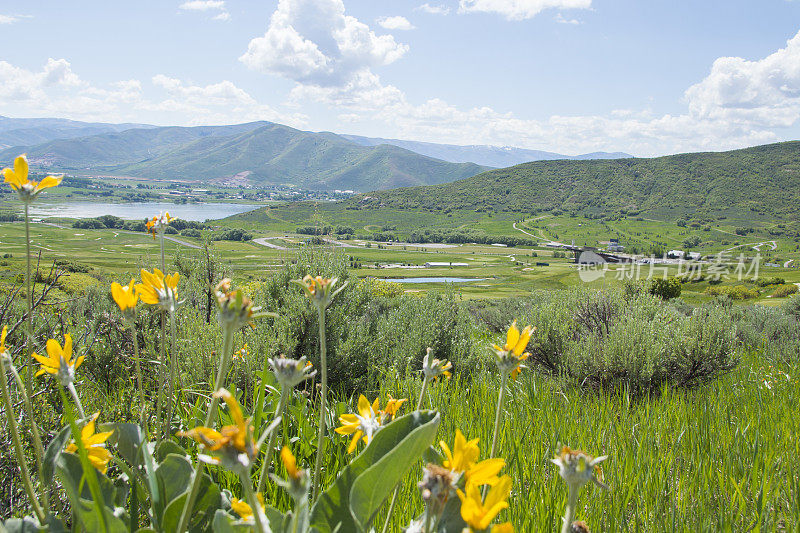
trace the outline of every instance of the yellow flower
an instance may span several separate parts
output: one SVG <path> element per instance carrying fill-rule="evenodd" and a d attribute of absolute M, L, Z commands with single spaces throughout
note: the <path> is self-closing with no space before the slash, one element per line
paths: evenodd
<path fill-rule="evenodd" d="M 15 159 L 13 168 L 3 168 L 4 181 L 10 185 L 16 191 L 21 199 L 26 202 L 33 200 L 40 193 L 45 189 L 59 185 L 63 176 L 48 176 L 39 182 L 28 179 L 29 169 L 26 154 L 22 154 Z"/>
<path fill-rule="evenodd" d="M 123 313 L 129 310 L 133 310 L 137 303 L 139 296 L 135 289 L 134 281 L 133 278 L 127 286 L 123 286 L 116 282 L 112 283 L 111 288 L 112 297 Z"/>
<path fill-rule="evenodd" d="M 239 359 L 240 360 L 244 360 L 247 355 L 248 357 L 249 353 L 249 347 L 247 343 L 245 343 L 242 347 L 241 349 L 235 351 L 232 356 L 232 359 L 235 360 Z"/>
<path fill-rule="evenodd" d="M 373 436 L 380 427 L 380 422 L 378 418 L 379 408 L 379 397 L 371 405 L 364 395 L 360 395 L 358 403 L 358 414 L 343 414 L 339 418 L 341 426 L 335 429 L 335 432 L 344 435 L 354 435 L 348 447 L 348 453 L 352 453 L 356 448 L 359 441 L 363 436 L 363 441 L 368 444 Z"/>
<path fill-rule="evenodd" d="M 247 520 L 253 517 L 253 512 L 251 506 L 244 501 L 234 497 L 231 500 L 231 508 L 239 515 L 241 519 Z M 258 493 L 256 496 L 262 509 L 265 509 L 264 499 L 262 494 Z"/>
<path fill-rule="evenodd" d="M 514 533 L 514 529 L 510 522 L 505 522 L 505 523 L 494 525 L 492 526 L 491 533 Z"/>
<path fill-rule="evenodd" d="M 390 395 L 385 408 L 381 413 L 384 417 L 388 416 L 390 419 L 394 419 L 397 413 L 401 408 L 403 403 L 405 403 L 408 399 L 395 399 Z"/>
<path fill-rule="evenodd" d="M 81 356 L 72 360 L 72 352 L 73 344 L 70 334 L 64 334 L 64 348 L 54 339 L 49 339 L 46 344 L 48 358 L 35 353 L 31 356 L 41 363 L 41 368 L 36 374 L 37 377 L 46 373 L 54 375 L 65 387 L 74 380 L 74 372 L 82 363 L 85 356 Z"/>
<path fill-rule="evenodd" d="M 608 456 L 603 456 L 595 458 L 582 450 L 574 450 L 564 445 L 561 451 L 557 457 L 551 460 L 552 463 L 559 467 L 559 473 L 572 490 L 578 490 L 585 484 L 591 481 L 602 489 L 609 490 L 608 486 L 604 484 L 604 476 L 600 463 L 606 460 Z"/>
<path fill-rule="evenodd" d="M 337 289 L 333 290 L 338 281 L 338 278 L 324 278 L 320 276 L 313 277 L 307 274 L 302 280 L 291 280 L 300 286 L 304 291 L 309 299 L 319 308 L 324 309 L 328 307 L 335 297 L 347 285 L 347 281 Z"/>
<path fill-rule="evenodd" d="M 296 458 L 294 456 L 288 446 L 284 446 L 281 451 L 281 459 L 284 466 L 290 478 L 295 479 L 300 479 L 303 474 L 303 470 L 297 468 Z"/>
<path fill-rule="evenodd" d="M 107 470 L 109 462 L 112 456 L 110 452 L 105 448 L 105 443 L 114 431 L 98 433 L 95 433 L 95 421 L 99 416 L 99 412 L 94 414 L 82 429 L 80 439 L 85 448 L 90 462 L 96 469 L 105 474 Z M 64 450 L 71 453 L 78 453 L 78 448 L 73 440 Z"/>
<path fill-rule="evenodd" d="M 433 348 L 427 348 L 427 352 L 422 361 L 422 371 L 426 380 L 435 380 L 442 375 L 449 379 L 451 375 L 452 364 L 446 359 L 442 360 L 432 357 L 433 353 Z"/>
<path fill-rule="evenodd" d="M 535 329 L 527 325 L 521 333 L 516 325 L 516 321 L 514 321 L 508 330 L 506 342 L 504 346 L 493 345 L 496 357 L 496 362 L 501 372 L 510 374 L 514 380 L 520 372 L 522 367 L 521 363 L 527 359 L 530 354 L 524 352 L 530 340 L 531 335 Z"/>
<path fill-rule="evenodd" d="M 443 466 L 455 472 L 464 473 L 468 485 L 480 486 L 485 484 L 494 485 L 499 481 L 497 474 L 505 465 L 505 461 L 501 458 L 491 458 L 478 462 L 480 454 L 480 449 L 478 445 L 479 439 L 474 439 L 467 441 L 461 431 L 457 429 L 454 444 L 452 451 L 444 441 L 440 441 L 440 445 L 445 456 Z"/>
<path fill-rule="evenodd" d="M 157 268 L 151 273 L 143 269 L 141 271 L 142 283 L 136 285 L 136 290 L 142 302 L 152 305 L 158 305 L 166 311 L 173 311 L 177 303 L 177 287 L 180 277 L 178 272 L 166 276 Z"/>
<path fill-rule="evenodd" d="M 7 352 L 6 345 L 5 347 L 5 342 L 7 335 L 7 326 L 3 326 L 2 333 L 0 333 L 0 356 L 1 356 Z"/>
<path fill-rule="evenodd" d="M 247 466 L 257 455 L 258 449 L 253 439 L 253 428 L 250 424 L 250 420 L 245 420 L 240 405 L 234 396 L 223 387 L 212 395 L 217 398 L 221 398 L 225 401 L 234 424 L 225 426 L 219 432 L 211 428 L 203 427 L 197 427 L 185 432 L 179 432 L 178 435 L 192 438 L 210 452 L 214 453 L 215 457 L 202 457 L 206 462 L 231 466 Z"/>
<path fill-rule="evenodd" d="M 504 475 L 499 479 L 498 483 L 489 490 L 485 501 L 482 501 L 480 489 L 477 485 L 467 484 L 465 493 L 458 489 L 457 493 L 461 501 L 461 517 L 471 528 L 481 531 L 487 529 L 495 517 L 504 509 L 508 507 L 506 500 L 510 494 L 511 480 L 510 476 Z"/>
<path fill-rule="evenodd" d="M 168 212 L 164 214 L 159 214 L 158 216 L 154 216 L 146 222 L 146 226 L 149 233 L 150 232 L 154 239 L 157 231 L 163 231 L 166 227 L 171 222 L 172 218 Z"/>

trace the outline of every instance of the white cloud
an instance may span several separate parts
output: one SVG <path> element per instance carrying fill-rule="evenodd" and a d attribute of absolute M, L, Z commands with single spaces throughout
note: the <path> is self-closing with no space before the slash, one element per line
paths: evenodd
<path fill-rule="evenodd" d="M 402 16 L 391 16 L 378 18 L 376 22 L 385 29 L 390 30 L 411 30 L 415 28 L 408 19 Z"/>
<path fill-rule="evenodd" d="M 760 60 L 750 61 L 740 57 L 722 57 L 715 60 L 707 77 L 687 90 L 685 94 L 692 114 L 702 119 L 730 121 L 739 124 L 749 124 L 762 127 L 789 127 L 800 119 L 800 31 L 783 48 Z"/>
<path fill-rule="evenodd" d="M 581 21 L 577 19 L 573 18 L 568 19 L 562 15 L 564 14 L 558 13 L 555 18 L 554 20 L 558 23 L 562 24 L 575 25 L 580 25 Z"/>
<path fill-rule="evenodd" d="M 444 5 L 432 5 L 428 3 L 425 3 L 413 9 L 416 11 L 419 11 L 431 14 L 447 15 L 450 11 L 450 8 Z"/>
<path fill-rule="evenodd" d="M 17 16 L 7 15 L 0 14 L 0 24 L 11 24 L 18 21 L 19 19 Z"/>
<path fill-rule="evenodd" d="M 230 15 L 226 8 L 224 0 L 188 0 L 179 6 L 180 10 L 207 12 L 205 11 L 218 12 L 212 18 L 216 20 L 226 21 L 230 19 Z"/>
<path fill-rule="evenodd" d="M 282 76 L 301 84 L 327 88 L 348 86 L 365 71 L 394 62 L 408 50 L 407 46 L 396 42 L 392 35 L 377 35 L 366 25 L 354 17 L 346 15 L 343 0 L 280 0 L 277 9 L 272 15 L 265 35 L 251 40 L 246 53 L 240 57 L 241 61 L 250 68 Z"/>
<path fill-rule="evenodd" d="M 468 13 L 480 12 L 489 13 L 496 13 L 504 16 L 508 19 L 517 21 L 532 18 L 546 9 L 587 9 L 591 7 L 591 0 L 459 0 L 459 13 Z"/>
<path fill-rule="evenodd" d="M 136 79 L 116 81 L 105 86 L 96 86 L 82 79 L 72 71 L 70 63 L 64 59 L 50 59 L 39 71 L 32 71 L 0 60 L 0 114 L 16 116 L 64 117 L 82 120 L 146 122 L 175 125 L 227 124 L 259 120 L 269 120 L 303 128 L 307 123 L 307 117 L 299 113 L 283 113 L 257 101 L 253 96 L 227 80 L 206 85 L 196 85 L 161 74 L 154 76 L 148 86 Z"/>

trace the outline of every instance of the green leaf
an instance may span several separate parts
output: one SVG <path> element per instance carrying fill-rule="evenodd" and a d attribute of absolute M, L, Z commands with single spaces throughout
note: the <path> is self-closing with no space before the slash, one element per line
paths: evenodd
<path fill-rule="evenodd" d="M 384 501 L 409 470 L 413 467 L 435 439 L 440 419 L 438 415 L 418 426 L 412 418 L 418 413 L 413 413 L 401 418 L 412 417 L 411 422 L 415 427 L 387 453 L 378 459 L 356 479 L 350 491 L 350 507 L 351 513 L 362 530 L 367 530 L 370 523 Z M 388 426 L 378 433 L 375 438 L 388 428 Z M 401 419 L 395 421 L 400 423 Z"/>
<path fill-rule="evenodd" d="M 48 486 L 51 486 L 54 478 L 56 466 L 59 457 L 65 448 L 71 434 L 71 427 L 67 425 L 51 440 L 46 449 L 42 466 L 42 475 L 44 483 Z"/>
<path fill-rule="evenodd" d="M 168 454 L 160 465 L 156 468 L 156 475 L 163 500 L 167 504 L 188 490 L 191 482 L 194 469 L 192 465 L 184 455 Z"/>
<path fill-rule="evenodd" d="M 109 439 L 108 444 L 116 444 L 119 455 L 130 465 L 135 467 L 140 464 L 140 450 L 145 437 L 142 430 L 138 424 L 126 423 L 111 423 L 100 425 L 100 431 L 114 431 Z"/>
<path fill-rule="evenodd" d="M 212 525 L 212 531 L 215 533 L 235 533 L 242 532 L 251 533 L 253 530 L 253 526 L 239 522 L 222 510 L 217 510 L 214 517 Z"/>
<path fill-rule="evenodd" d="M 359 531 L 365 529 L 378 507 L 396 484 L 433 441 L 440 419 L 436 411 L 416 411 L 393 421 L 377 433 L 369 444 L 348 466 L 343 469 L 334 484 L 320 496 L 311 511 L 311 527 L 325 533 L 339 531 Z M 367 475 L 363 482 L 359 482 L 359 477 Z M 379 485 L 370 488 L 369 483 Z M 387 461 L 381 460 L 388 456 Z"/>
<path fill-rule="evenodd" d="M 75 506 L 78 499 L 93 502 L 89 488 L 89 483 L 82 482 L 84 475 L 83 468 L 79 457 L 72 453 L 65 452 L 60 454 L 57 463 L 57 470 L 71 503 Z M 116 505 L 117 498 L 116 496 L 117 490 L 113 482 L 107 477 L 93 468 L 90 475 L 96 476 L 103 498 L 105 506 L 109 515 Z"/>
<path fill-rule="evenodd" d="M 14 518 L 7 520 L 4 524 L 0 524 L 0 531 L 6 531 L 9 533 L 38 533 L 46 530 L 39 527 L 38 523 L 33 517 L 25 517 L 21 519 Z"/>
<path fill-rule="evenodd" d="M 188 456 L 186 450 L 172 440 L 165 440 L 159 444 L 155 452 L 155 458 L 157 462 L 161 462 L 170 454 L 182 455 L 183 456 Z"/>

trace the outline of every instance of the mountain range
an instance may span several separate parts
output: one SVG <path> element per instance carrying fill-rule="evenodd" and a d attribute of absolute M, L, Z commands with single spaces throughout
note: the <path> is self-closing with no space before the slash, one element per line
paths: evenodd
<path fill-rule="evenodd" d="M 17 119 L 0 116 L 0 161 L 10 160 L 21 152 L 27 152 L 32 168 L 44 171 L 80 174 L 122 175 L 144 178 L 192 180 L 229 185 L 287 185 L 326 190 L 336 189 L 364 191 L 446 183 L 478 174 L 490 168 L 541 159 L 576 159 L 622 157 L 627 154 L 598 153 L 573 156 L 508 147 L 443 145 L 439 144 L 304 131 L 269 122 L 255 122 L 227 126 L 159 127 L 141 124 L 88 123 L 61 119 Z"/>

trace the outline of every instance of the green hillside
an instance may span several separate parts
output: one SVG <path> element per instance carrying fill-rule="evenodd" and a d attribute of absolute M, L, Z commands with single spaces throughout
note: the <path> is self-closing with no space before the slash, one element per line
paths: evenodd
<path fill-rule="evenodd" d="M 386 145 L 370 147 L 358 145 L 334 134 L 305 132 L 282 125 L 262 122 L 230 126 L 185 128 L 175 127 L 137 129 L 73 139 L 62 139 L 27 148 L 17 147 L 0 152 L 0 160 L 9 160 L 25 149 L 33 166 L 47 170 L 85 172 L 99 171 L 110 174 L 163 179 L 189 179 L 222 182 L 237 175 L 237 184 L 248 183 L 255 185 L 295 185 L 313 189 L 350 189 L 359 191 L 428 184 L 438 184 L 474 175 L 487 168 L 471 163 L 451 163 L 420 155 L 402 148 Z"/>
<path fill-rule="evenodd" d="M 797 220 L 800 209 L 800 140 L 719 153 L 691 153 L 649 159 L 639 158 L 579 161 L 539 161 L 491 171 L 452 183 L 429 187 L 407 188 L 368 194 L 348 200 L 350 208 L 369 209 L 377 205 L 400 209 L 420 209 L 430 211 L 477 210 L 528 213 L 556 209 L 569 213 L 610 216 L 619 213 L 671 213 L 675 215 L 745 218 L 765 216 Z"/>

